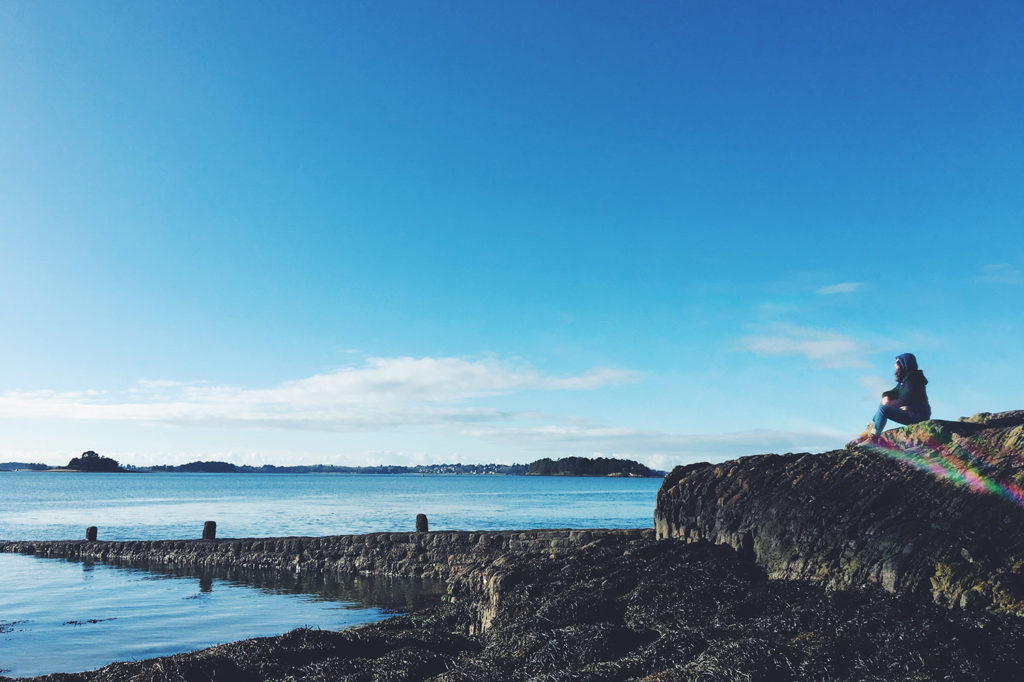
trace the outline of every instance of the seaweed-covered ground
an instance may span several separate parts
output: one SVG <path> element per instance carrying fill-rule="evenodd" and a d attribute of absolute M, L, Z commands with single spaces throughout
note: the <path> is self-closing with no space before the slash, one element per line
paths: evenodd
<path fill-rule="evenodd" d="M 40 677 L 54 682 L 145 680 L 627 680 L 929 680 L 1011 680 L 1024 670 L 1024 621 L 1014 616 L 943 609 L 919 598 L 894 596 L 876 587 L 830 592 L 806 582 L 770 581 L 752 559 L 723 546 L 613 535 L 600 537 L 572 554 L 554 557 L 521 557 L 495 562 L 486 576 L 451 582 L 445 604 L 345 632 L 296 630 L 278 637 L 253 639 L 160 659 L 111 665 L 97 671 Z"/>

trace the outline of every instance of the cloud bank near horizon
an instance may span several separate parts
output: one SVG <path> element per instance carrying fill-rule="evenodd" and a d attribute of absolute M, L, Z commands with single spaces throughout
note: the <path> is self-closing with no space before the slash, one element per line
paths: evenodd
<path fill-rule="evenodd" d="M 269 429 L 302 431 L 382 433 L 399 431 L 405 427 L 426 429 L 464 439 L 510 446 L 524 458 L 548 456 L 606 456 L 638 459 L 657 469 L 700 459 L 722 459 L 740 454 L 830 448 L 839 442 L 840 436 L 824 428 L 805 431 L 751 431 L 721 434 L 683 434 L 596 424 L 578 416 L 502 410 L 487 404 L 487 399 L 527 392 L 589 391 L 638 382 L 643 375 L 636 371 L 598 367 L 570 376 L 551 376 L 523 361 L 497 359 L 379 357 L 366 359 L 362 364 L 284 382 L 268 388 L 250 388 L 168 380 L 143 380 L 123 391 L 8 391 L 0 394 L 0 418 L 117 422 L 184 427 Z M 399 459 L 431 464 L 451 460 L 450 454 L 419 452 Z M 266 454 L 215 455 L 237 463 L 267 463 Z M 299 458 L 308 463 L 310 458 L 294 453 L 286 459 Z M 194 454 L 193 459 L 215 456 Z M 378 454 L 367 458 L 380 463 Z"/>
<path fill-rule="evenodd" d="M 0 394 L 0 417 L 123 421 L 186 426 L 241 426 L 306 430 L 345 431 L 395 428 L 407 425 L 444 425 L 513 419 L 516 415 L 491 408 L 464 404 L 471 400 L 528 391 L 584 391 L 639 381 L 639 372 L 598 367 L 573 376 L 548 376 L 527 363 L 492 359 L 380 357 L 366 359 L 361 366 L 344 368 L 260 389 L 163 380 L 144 380 L 124 391 L 8 391 Z"/>
<path fill-rule="evenodd" d="M 519 448 L 545 449 L 557 444 L 567 451 L 588 456 L 599 456 L 638 459 L 655 468 L 664 469 L 679 464 L 707 460 L 718 461 L 739 456 L 772 453 L 822 451 L 839 447 L 850 436 L 831 429 L 816 427 L 805 430 L 754 430 L 720 433 L 677 433 L 617 427 L 577 425 L 466 427 L 466 434 L 514 443 Z"/>

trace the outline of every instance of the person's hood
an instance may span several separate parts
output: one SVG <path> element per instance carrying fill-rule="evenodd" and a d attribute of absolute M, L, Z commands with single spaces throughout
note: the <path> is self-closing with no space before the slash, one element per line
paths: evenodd
<path fill-rule="evenodd" d="M 927 385 L 928 381 L 917 365 L 916 357 L 911 353 L 905 353 L 898 356 L 896 359 L 901 371 L 897 371 L 897 381 L 902 381 L 907 378 L 913 376 L 923 385 Z"/>
<path fill-rule="evenodd" d="M 916 358 L 913 353 L 904 353 L 897 356 L 896 360 L 904 370 L 906 374 L 912 373 L 918 369 Z"/>

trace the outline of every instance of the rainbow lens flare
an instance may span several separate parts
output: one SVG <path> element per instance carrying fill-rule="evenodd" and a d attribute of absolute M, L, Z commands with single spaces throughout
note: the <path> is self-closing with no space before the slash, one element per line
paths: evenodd
<path fill-rule="evenodd" d="M 994 457 L 966 439 L 943 441 L 933 435 L 929 434 L 919 439 L 915 439 L 915 445 L 911 447 L 900 446 L 881 435 L 873 441 L 860 444 L 862 449 L 885 456 L 931 474 L 940 480 L 947 480 L 956 485 L 963 486 L 976 493 L 995 495 L 1024 508 L 1024 488 L 1015 482 L 987 473 L 997 468 Z"/>

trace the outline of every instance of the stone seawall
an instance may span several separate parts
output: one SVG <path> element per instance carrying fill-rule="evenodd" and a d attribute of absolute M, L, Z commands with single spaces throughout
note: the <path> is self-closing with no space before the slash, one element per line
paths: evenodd
<path fill-rule="evenodd" d="M 500 601 L 501 585 L 507 581 L 508 566 L 524 558 L 555 558 L 569 555 L 590 544 L 610 540 L 653 539 L 652 529 L 541 530 L 472 532 L 466 531 L 444 531 L 421 533 L 382 533 L 338 536 L 201 540 L 107 541 L 40 541 L 0 542 L 0 551 L 83 561 L 98 561 L 115 564 L 160 566 L 171 569 L 229 568 L 264 573 L 316 574 L 325 576 L 358 574 L 429 579 L 445 582 L 448 590 L 447 600 L 471 604 L 479 615 L 470 632 L 490 628 Z"/>

